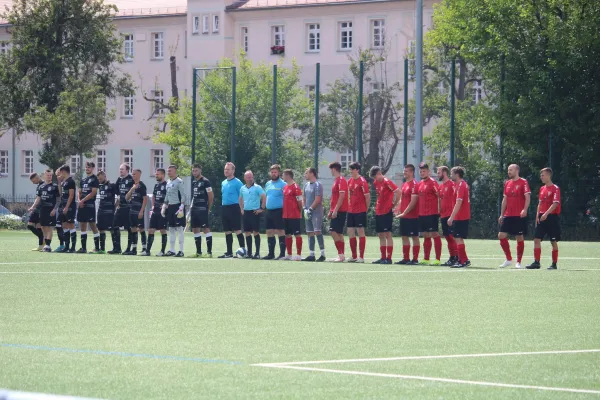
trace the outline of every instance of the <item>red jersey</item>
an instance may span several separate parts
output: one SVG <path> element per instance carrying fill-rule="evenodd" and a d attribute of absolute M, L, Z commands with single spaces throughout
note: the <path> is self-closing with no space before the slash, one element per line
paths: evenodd
<path fill-rule="evenodd" d="M 456 188 L 454 182 L 448 180 L 447 182 L 440 184 L 439 188 L 439 192 L 441 201 L 441 209 L 440 216 L 443 218 L 449 217 L 453 210 L 455 203 L 456 195 L 455 197 Z"/>
<path fill-rule="evenodd" d="M 408 181 L 403 183 L 402 188 L 402 195 L 400 205 L 400 213 L 404 212 L 410 204 L 413 195 L 418 195 L 418 183 L 414 180 Z M 419 206 L 418 201 L 415 206 L 404 218 L 414 219 L 419 217 Z"/>
<path fill-rule="evenodd" d="M 343 177 L 339 176 L 340 177 L 336 178 L 333 184 L 332 189 L 331 206 L 330 211 L 333 212 L 341 195 L 345 198 L 337 212 L 348 212 L 348 186 L 346 181 Z"/>
<path fill-rule="evenodd" d="M 505 182 L 504 189 L 504 195 L 506 198 L 506 207 L 504 217 L 516 217 L 520 216 L 521 212 L 524 208 L 525 204 L 525 195 L 531 192 L 527 180 L 523 178 L 519 178 L 516 180 L 509 180 Z"/>
<path fill-rule="evenodd" d="M 459 221 L 465 220 L 469 220 L 471 215 L 470 210 L 470 192 L 468 184 L 463 180 L 457 185 L 455 190 L 456 194 L 453 208 L 457 200 L 463 200 L 460 208 L 455 216 L 454 220 Z"/>
<path fill-rule="evenodd" d="M 377 193 L 376 210 L 376 215 L 385 215 L 392 212 L 393 205 L 393 201 L 394 193 L 398 188 L 392 181 L 385 177 L 380 181 L 374 180 L 374 185 Z"/>
<path fill-rule="evenodd" d="M 290 219 L 301 219 L 301 213 L 298 204 L 298 198 L 302 198 L 302 192 L 299 186 L 295 183 L 290 185 L 288 184 L 284 187 L 283 192 L 284 201 L 283 202 L 283 218 Z"/>
<path fill-rule="evenodd" d="M 419 216 L 440 215 L 438 202 L 439 200 L 439 188 L 437 183 L 430 177 L 425 179 L 424 179 L 418 184 L 419 204 Z"/>
<path fill-rule="evenodd" d="M 369 187 L 368 183 L 364 177 L 360 176 L 358 179 L 349 178 L 348 183 L 348 190 L 350 194 L 348 213 L 363 213 L 367 212 L 368 205 L 366 204 L 366 200 L 365 195 L 369 193 Z"/>
<path fill-rule="evenodd" d="M 539 212 L 544 213 L 549 210 L 553 203 L 558 203 L 558 205 L 552 213 L 557 215 L 561 213 L 561 207 L 560 190 L 557 185 L 553 184 L 549 186 L 545 185 L 540 188 L 539 195 Z"/>

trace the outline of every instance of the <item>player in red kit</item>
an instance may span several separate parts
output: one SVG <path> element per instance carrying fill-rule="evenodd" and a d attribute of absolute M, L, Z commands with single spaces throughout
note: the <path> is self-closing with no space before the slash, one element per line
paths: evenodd
<path fill-rule="evenodd" d="M 454 208 L 456 199 L 455 184 L 449 177 L 450 173 L 449 167 L 442 166 L 437 169 L 438 180 L 441 182 L 439 186 L 440 200 L 440 217 L 443 235 L 447 241 L 447 245 L 450 256 L 447 262 L 444 263 L 443 266 L 454 266 L 458 261 L 458 253 L 457 244 L 453 236 L 452 228 L 447 224 L 448 220 L 451 215 Z"/>
<path fill-rule="evenodd" d="M 329 164 L 329 168 L 334 179 L 330 208 L 328 215 L 330 222 L 330 226 L 329 230 L 334 242 L 336 248 L 338 252 L 338 257 L 332 260 L 334 262 L 345 262 L 345 245 L 343 232 L 346 222 L 346 216 L 348 209 L 348 188 L 346 180 L 341 175 L 341 164 L 338 162 L 333 162 Z"/>
<path fill-rule="evenodd" d="M 438 223 L 440 214 L 439 193 L 439 186 L 430 176 L 430 171 L 428 165 L 423 162 L 419 165 L 421 180 L 418 185 L 419 203 L 419 215 L 420 231 L 423 232 L 424 240 L 424 258 L 421 264 L 426 265 L 440 265 L 442 245 L 441 237 L 438 232 Z M 432 238 L 434 243 L 435 253 L 436 260 L 430 264 L 430 255 L 432 244 Z"/>
<path fill-rule="evenodd" d="M 502 248 L 506 256 L 506 261 L 499 266 L 502 268 L 512 265 L 512 258 L 508 239 L 508 235 L 515 235 L 517 243 L 517 259 L 516 268 L 522 268 L 521 263 L 524 250 L 524 237 L 527 233 L 527 212 L 530 202 L 530 189 L 527 181 L 523 178 L 519 178 L 520 167 L 515 164 L 511 164 L 508 168 L 508 175 L 509 179 L 504 183 L 504 192 L 501 210 L 501 216 L 499 217 L 500 231 L 498 237 Z"/>
<path fill-rule="evenodd" d="M 301 219 L 303 207 L 303 203 L 302 192 L 300 188 L 293 179 L 294 173 L 290 168 L 283 171 L 283 179 L 286 183 L 283 192 L 284 201 L 283 202 L 283 217 L 286 239 L 285 239 L 287 254 L 284 260 L 300 261 L 302 248 L 301 223 Z M 297 254 L 296 256 L 292 256 L 293 236 L 295 237 Z"/>
<path fill-rule="evenodd" d="M 401 198 L 399 207 L 396 211 L 396 217 L 400 219 L 400 233 L 402 238 L 403 248 L 403 259 L 395 263 L 402 265 L 418 265 L 418 256 L 420 251 L 419 228 L 418 184 L 414 179 L 415 168 L 413 164 L 409 164 L 404 167 L 404 177 L 405 181 L 402 186 L 401 193 Z M 410 238 L 412 238 L 413 248 L 413 256 L 411 261 L 410 257 Z"/>
<path fill-rule="evenodd" d="M 548 236 L 552 246 L 552 265 L 547 269 L 552 270 L 557 270 L 558 252 L 558 241 L 560 241 L 561 231 L 559 217 L 561 210 L 561 197 L 559 187 L 552 182 L 552 178 L 553 172 L 551 168 L 545 168 L 540 171 L 540 178 L 544 186 L 541 187 L 539 193 L 539 202 L 536 215 L 536 224 L 534 240 L 534 262 L 526 267 L 528 269 L 540 269 L 541 247 L 541 241 Z"/>
<path fill-rule="evenodd" d="M 392 231 L 393 221 L 393 211 L 396 207 L 400 196 L 400 191 L 394 183 L 383 175 L 379 166 L 373 166 L 370 170 L 370 177 L 374 179 L 374 184 L 377 194 L 377 199 L 375 211 L 376 213 L 376 228 L 380 241 L 381 258 L 372 264 L 391 264 L 393 249 Z"/>
<path fill-rule="evenodd" d="M 453 234 L 455 238 L 458 257 L 457 261 L 450 267 L 455 268 L 462 268 L 467 267 L 471 264 L 468 258 L 464 241 L 468 236 L 468 229 L 470 217 L 470 193 L 468 184 L 463 180 L 465 172 L 463 167 L 458 166 L 451 169 L 451 173 L 452 179 L 455 185 L 455 196 L 454 205 L 452 212 L 447 221 L 448 226 L 452 229 Z"/>
<path fill-rule="evenodd" d="M 365 228 L 367 224 L 367 210 L 371 200 L 368 182 L 365 178 L 360 175 L 361 166 L 358 162 L 354 162 L 349 165 L 351 176 L 348 180 L 348 190 L 350 195 L 349 200 L 349 206 L 347 220 L 347 229 L 352 256 L 348 262 L 364 263 L 364 257 L 366 242 Z M 359 254 L 357 254 L 357 243 L 356 234 L 358 234 L 359 248 Z"/>

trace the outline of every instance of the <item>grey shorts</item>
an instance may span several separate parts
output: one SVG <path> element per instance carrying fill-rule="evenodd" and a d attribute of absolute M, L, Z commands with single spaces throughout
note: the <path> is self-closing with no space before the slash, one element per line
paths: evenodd
<path fill-rule="evenodd" d="M 310 219 L 305 219 L 305 227 L 307 233 L 320 232 L 322 231 L 323 220 L 324 216 L 324 209 L 321 207 L 314 210 Z"/>

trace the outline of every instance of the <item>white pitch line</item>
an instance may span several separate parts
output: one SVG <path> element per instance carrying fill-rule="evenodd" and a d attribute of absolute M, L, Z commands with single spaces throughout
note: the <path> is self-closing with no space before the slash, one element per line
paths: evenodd
<path fill-rule="evenodd" d="M 305 361 L 285 362 L 277 363 L 255 364 L 261 366 L 280 366 L 299 365 L 322 364 L 347 363 L 375 362 L 378 361 L 393 361 L 416 360 L 442 359 L 463 358 L 476 358 L 491 357 L 514 356 L 544 355 L 565 354 L 598 353 L 600 349 L 585 349 L 581 350 L 566 350 L 546 351 L 524 352 L 490 353 L 468 354 L 440 355 L 418 356 L 408 356 L 384 358 L 341 359 L 335 360 Z"/>
<path fill-rule="evenodd" d="M 103 263 L 113 264 L 124 263 L 136 263 L 134 262 L 152 263 L 165 262 L 165 260 L 159 259 L 154 259 L 143 257 L 145 258 L 123 258 L 108 260 L 85 260 L 85 259 L 74 261 L 46 261 L 24 262 L 4 262 L 0 263 L 0 265 L 18 265 L 41 264 L 72 264 Z M 212 261 L 209 259 L 195 259 L 177 258 L 171 257 L 171 261 L 177 261 L 182 262 L 187 260 L 192 262 L 201 261 Z"/>
<path fill-rule="evenodd" d="M 254 365 L 272 368 L 287 369 L 343 374 L 379 377 L 395 378 L 411 380 L 417 380 L 435 382 L 462 384 L 495 387 L 538 390 L 549 391 L 593 394 L 600 394 L 599 390 L 582 389 L 555 387 L 499 383 L 494 382 L 476 381 L 456 379 L 432 377 L 395 374 L 377 373 L 330 369 L 303 367 L 284 365 L 274 365 L 256 364 Z"/>

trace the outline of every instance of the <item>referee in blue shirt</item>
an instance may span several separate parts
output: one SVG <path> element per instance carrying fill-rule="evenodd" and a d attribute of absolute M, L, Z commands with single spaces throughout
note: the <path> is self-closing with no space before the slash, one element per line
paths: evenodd
<path fill-rule="evenodd" d="M 232 232 L 236 233 L 240 248 L 245 246 L 244 237 L 241 231 L 241 212 L 239 202 L 240 190 L 243 185 L 241 181 L 234 176 L 235 170 L 235 165 L 229 161 L 224 168 L 224 174 L 226 178 L 221 184 L 222 206 L 221 214 L 223 229 L 225 233 L 227 249 L 226 253 L 218 257 L 221 258 L 233 258 L 233 237 Z"/>
<path fill-rule="evenodd" d="M 287 184 L 280 178 L 281 170 L 280 164 L 275 164 L 270 167 L 270 174 L 271 180 L 267 182 L 265 186 L 266 200 L 266 228 L 269 252 L 267 256 L 262 259 L 271 260 L 276 259 L 275 254 L 276 240 L 275 235 L 279 236 L 279 241 L 280 253 L 279 258 L 284 258 L 286 249 L 283 216 L 283 190 Z"/>
<path fill-rule="evenodd" d="M 246 184 L 240 190 L 239 202 L 243 218 L 244 232 L 246 237 L 247 255 L 248 258 L 260 259 L 260 233 L 259 235 L 261 215 L 265 209 L 266 197 L 265 193 L 262 187 L 254 182 L 254 177 L 252 171 L 248 170 L 244 175 L 244 180 Z M 252 256 L 252 236 L 253 234 L 256 250 L 254 256 Z"/>

